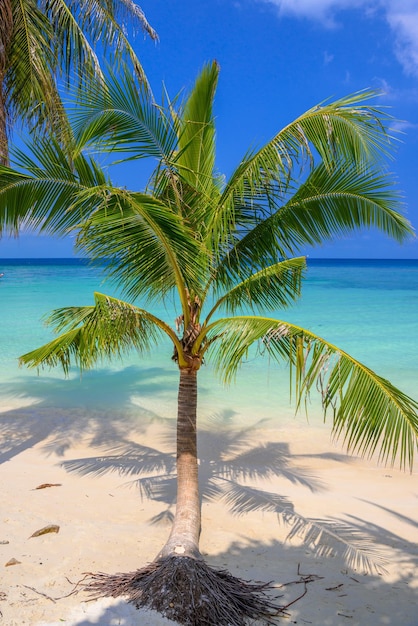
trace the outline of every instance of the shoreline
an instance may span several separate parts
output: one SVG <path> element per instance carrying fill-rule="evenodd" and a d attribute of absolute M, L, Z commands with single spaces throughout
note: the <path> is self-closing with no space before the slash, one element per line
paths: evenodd
<path fill-rule="evenodd" d="M 330 426 L 287 421 L 278 428 L 270 419 L 251 427 L 248 423 L 238 426 L 238 414 L 228 421 L 217 418 L 202 421 L 199 440 L 200 468 L 203 494 L 201 552 L 212 566 L 225 568 L 244 579 L 274 581 L 283 604 L 293 601 L 306 586 L 307 594 L 289 609 L 289 618 L 296 624 L 310 623 L 331 626 L 418 625 L 418 535 L 416 471 L 411 474 L 345 455 L 341 445 L 330 441 Z M 153 614 L 137 610 L 119 599 L 90 602 L 82 592 L 68 596 L 85 572 L 131 572 L 153 559 L 169 534 L 169 523 L 156 521 L 172 510 L 175 493 L 169 480 L 164 491 L 152 499 L 142 499 L 136 482 L 151 475 L 144 471 L 152 458 L 162 474 L 173 461 L 173 419 L 163 419 L 151 411 L 152 402 L 139 420 L 137 407 L 118 415 L 67 408 L 25 407 L 0 414 L 1 480 L 4 490 L 0 542 L 1 565 L 3 574 L 0 590 L 0 626 L 78 626 L 140 623 L 144 626 L 158 626 L 173 623 Z M 225 491 L 224 501 L 208 499 L 209 485 L 215 482 L 228 461 L 236 484 L 247 497 L 234 502 Z M 326 544 L 315 547 L 316 527 L 311 521 L 326 518 L 329 529 L 345 537 L 334 555 L 327 554 Z M 353 544 L 361 546 L 364 554 L 386 568 L 365 572 L 364 561 L 354 559 Z M 59 525 L 59 532 L 36 537 L 30 535 L 49 524 Z M 292 524 L 279 523 L 278 513 L 285 509 Z M 5 567 L 13 557 L 20 563 Z M 42 483 L 54 486 L 37 489 Z"/>

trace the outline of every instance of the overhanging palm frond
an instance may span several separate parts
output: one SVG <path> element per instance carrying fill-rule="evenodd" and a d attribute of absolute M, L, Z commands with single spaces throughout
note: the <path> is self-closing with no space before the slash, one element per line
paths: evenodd
<path fill-rule="evenodd" d="M 7 110 L 11 117 L 8 122 L 13 124 L 18 116 L 24 116 L 31 126 L 37 120 L 45 121 L 55 103 L 58 107 L 52 116 L 56 118 L 62 107 L 52 72 L 55 60 L 52 48 L 53 30 L 46 16 L 39 7 L 37 2 L 26 2 L 12 2 L 13 15 L 12 28 L 8 50 L 8 59 L 4 68 L 5 74 L 5 93 Z"/>
<path fill-rule="evenodd" d="M 82 0 L 78 6 L 74 2 L 63 0 L 56 0 L 52 3 L 45 3 L 45 14 L 54 32 L 54 36 L 51 42 L 56 58 L 61 66 L 63 74 L 66 78 L 68 84 L 71 74 L 71 69 L 75 67 L 75 74 L 81 82 L 87 77 L 91 80 L 94 74 L 99 81 L 102 74 L 99 62 L 95 52 L 89 41 L 84 29 L 87 25 L 93 41 L 99 39 L 104 24 L 100 18 L 102 11 L 97 10 L 98 3 L 93 0 Z M 82 7 L 83 3 L 89 7 Z"/>
<path fill-rule="evenodd" d="M 62 81 L 67 87 L 73 83 L 79 92 L 104 81 L 97 54 L 112 50 L 114 60 L 126 59 L 131 62 L 142 85 L 147 89 L 147 81 L 140 62 L 127 36 L 127 29 L 134 33 L 138 24 L 154 40 L 158 37 L 139 6 L 132 0 L 47 0 L 2 0 L 0 4 L 1 17 L 0 34 L 0 65 L 2 81 L 2 92 L 0 105 L 1 163 L 8 164 L 7 128 L 15 125 L 19 121 L 33 131 L 52 130 L 64 144 L 69 133 L 62 101 Z"/>
<path fill-rule="evenodd" d="M 72 362 L 82 370 L 92 368 L 97 362 L 114 357 L 120 358 L 126 353 L 134 349 L 142 353 L 147 352 L 159 341 L 162 331 L 172 337 L 173 333 L 166 324 L 146 311 L 114 298 L 95 292 L 95 305 L 87 307 L 68 307 L 54 311 L 47 320 L 47 324 L 52 326 L 59 332 L 66 331 L 52 341 L 20 357 L 19 362 L 30 367 L 43 368 L 61 365 L 67 375 Z"/>
<path fill-rule="evenodd" d="M 211 349 L 209 356 L 217 371 L 226 382 L 230 381 L 236 374 L 240 364 L 252 345 L 261 339 L 262 350 L 276 361 L 289 363 L 291 379 L 295 381 L 295 390 L 298 407 L 315 387 L 320 391 L 325 415 L 331 411 L 333 422 L 333 434 L 337 437 L 342 437 L 348 450 L 370 456 L 379 448 L 379 460 L 393 464 L 398 461 L 401 467 L 411 466 L 418 446 L 418 403 L 404 394 L 389 382 L 337 347 L 307 330 L 283 321 L 262 317 L 239 316 L 234 318 L 224 318 L 213 323 L 208 329 L 207 335 Z"/>
<path fill-rule="evenodd" d="M 131 0 L 121 0 L 110 3 L 99 0 L 55 0 L 52 7 L 47 14 L 56 34 L 54 43 L 57 56 L 68 78 L 72 66 L 82 83 L 85 78 L 85 70 L 94 71 L 97 77 L 102 74 L 91 42 L 101 41 L 105 54 L 108 48 L 112 49 L 116 62 L 120 59 L 122 55 L 130 59 L 140 79 L 146 83 L 146 78 L 138 59 L 126 35 L 126 25 L 130 23 L 132 31 L 137 25 L 154 40 L 158 39 L 157 34 L 147 20 L 143 12 L 137 4 Z"/>
<path fill-rule="evenodd" d="M 116 19 L 118 19 L 120 15 L 125 22 L 124 18 L 134 18 L 135 22 L 139 24 L 142 30 L 148 34 L 154 41 L 158 40 L 158 34 L 150 24 L 141 8 L 132 0 L 120 0 L 116 9 L 117 13 L 115 15 Z M 75 2 L 78 0 L 74 0 Z"/>
<path fill-rule="evenodd" d="M 82 219 L 90 216 L 101 204 L 103 195 L 101 191 L 107 182 L 107 178 L 97 163 L 80 153 L 70 154 L 62 149 L 56 140 L 50 139 L 39 139 L 31 148 L 31 152 L 15 149 L 14 158 L 20 169 L 11 169 L 0 166 L 0 230 L 16 232 L 22 223 L 29 229 L 62 235 L 78 225 Z M 81 212 L 75 211 L 75 201 L 79 194 L 85 193 L 88 188 L 96 189 L 96 195 L 91 197 L 89 206 L 78 203 Z"/>

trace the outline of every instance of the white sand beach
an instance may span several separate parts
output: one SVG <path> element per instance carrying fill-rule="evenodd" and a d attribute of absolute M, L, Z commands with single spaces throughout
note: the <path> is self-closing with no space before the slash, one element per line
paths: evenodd
<path fill-rule="evenodd" d="M 319 626 L 418 626 L 418 474 L 381 466 L 375 461 L 348 457 L 340 445 L 330 441 L 329 426 L 308 425 L 303 417 L 276 428 L 271 421 L 239 434 L 232 426 L 202 425 L 200 441 L 202 488 L 220 472 L 217 463 L 236 460 L 238 453 L 246 468 L 237 481 L 242 487 L 251 486 L 256 491 L 233 510 L 225 501 L 203 501 L 201 550 L 211 565 L 226 569 L 243 578 L 273 582 L 284 606 L 306 592 L 302 598 L 290 606 L 280 621 L 285 624 L 313 624 Z M 87 626 L 95 624 L 103 626 L 161 626 L 171 623 L 157 614 L 137 610 L 119 598 L 91 601 L 77 586 L 87 572 L 130 572 L 153 560 L 168 536 L 169 525 L 162 514 L 174 499 L 172 482 L 152 498 L 141 498 L 136 479 L 153 473 L 138 473 L 140 468 L 169 465 L 174 457 L 173 422 L 149 419 L 147 423 L 128 414 L 124 420 L 117 416 L 32 407 L 3 411 L 0 421 L 0 477 L 2 488 L 0 536 L 0 626 Z M 331 554 L 302 540 L 309 520 L 324 519 L 348 541 Z M 277 512 L 281 505 L 298 512 L 301 531 L 289 539 L 290 526 L 279 522 Z M 365 551 L 380 571 L 365 571 L 364 564 L 349 557 L 349 545 L 365 541 Z M 59 526 L 59 531 L 31 537 L 37 531 L 49 525 Z M 259 477 L 266 460 L 273 466 L 269 476 Z"/>

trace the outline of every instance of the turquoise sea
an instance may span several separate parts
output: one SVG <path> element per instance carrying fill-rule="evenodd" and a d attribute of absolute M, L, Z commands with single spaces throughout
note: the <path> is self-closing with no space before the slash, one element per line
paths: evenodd
<path fill-rule="evenodd" d="M 161 345 L 157 353 L 143 359 L 133 353 L 121 362 L 103 364 L 94 371 L 85 373 L 81 379 L 76 370 L 66 380 L 60 370 L 38 372 L 18 367 L 18 356 L 52 339 L 51 331 L 43 325 L 42 318 L 53 309 L 66 306 L 91 304 L 94 290 L 116 296 L 118 291 L 109 284 L 104 284 L 100 269 L 75 259 L 48 260 L 30 259 L 0 260 L 0 312 L 0 411 L 5 412 L 31 407 L 100 413 L 111 412 L 146 413 L 163 417 L 175 417 L 177 386 L 177 371 L 171 360 L 170 344 Z M 392 382 L 414 398 L 418 398 L 418 260 L 328 260 L 308 259 L 308 269 L 302 297 L 294 307 L 277 312 L 274 316 L 306 327 L 342 348 Z M 287 371 L 255 356 L 244 364 L 236 383 L 229 388 L 222 388 L 207 365 L 200 373 L 199 407 L 202 417 L 221 413 L 225 417 L 255 422 L 267 417 L 285 421 L 294 420 L 294 407 L 290 401 Z M 174 324 L 175 312 L 169 309 L 155 310 Z M 319 412 L 313 400 L 311 419 L 319 419 Z"/>

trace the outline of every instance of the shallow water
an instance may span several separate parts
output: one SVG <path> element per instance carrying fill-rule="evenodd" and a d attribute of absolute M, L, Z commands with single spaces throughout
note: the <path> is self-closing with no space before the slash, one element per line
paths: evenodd
<path fill-rule="evenodd" d="M 0 356 L 0 405 L 4 411 L 34 404 L 44 407 L 72 407 L 83 410 L 134 411 L 138 406 L 163 417 L 175 417 L 177 389 L 177 371 L 171 360 L 170 344 L 161 345 L 156 353 L 146 358 L 131 354 L 122 362 L 106 363 L 95 371 L 85 373 L 81 379 L 75 369 L 67 381 L 59 370 L 45 371 L 38 377 L 37 372 L 18 367 L 18 356 L 50 340 L 53 334 L 42 323 L 42 318 L 53 309 L 66 306 L 92 304 L 94 290 L 117 296 L 117 290 L 109 284 L 103 285 L 100 268 L 93 268 L 75 260 L 0 260 L 0 270 L 4 275 L 0 280 L 1 325 Z M 309 260 L 302 298 L 293 307 L 269 316 L 281 318 L 306 327 L 342 348 L 414 397 L 418 399 L 418 261 Z M 289 400 L 288 372 L 260 358 L 251 357 L 242 367 L 236 383 L 225 389 L 214 377 L 210 367 L 204 367 L 199 376 L 199 412 L 204 418 L 220 414 L 225 421 L 237 419 L 246 423 L 278 417 L 280 425 L 294 420 L 294 406 Z M 175 312 L 169 308 L 153 311 L 174 324 Z M 319 412 L 314 400 L 311 412 L 314 420 L 319 420 Z"/>

